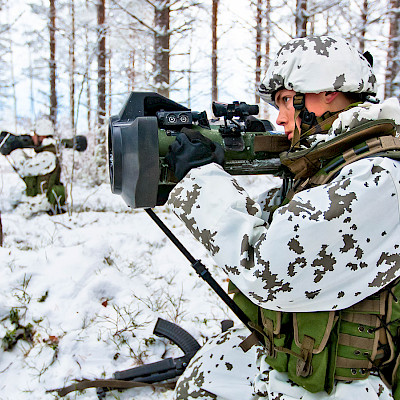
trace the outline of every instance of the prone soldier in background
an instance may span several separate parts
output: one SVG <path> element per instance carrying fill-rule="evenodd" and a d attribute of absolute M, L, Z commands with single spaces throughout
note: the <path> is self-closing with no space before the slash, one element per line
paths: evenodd
<path fill-rule="evenodd" d="M 60 145 L 67 148 L 72 148 L 80 152 L 85 151 L 87 146 L 87 141 L 85 136 L 76 136 L 72 139 L 63 139 L 58 143 L 54 136 L 53 128 L 50 121 L 46 120 L 39 120 L 32 135 L 15 135 L 6 131 L 0 132 L 0 153 L 5 156 L 9 156 L 13 152 L 13 159 L 9 161 L 15 171 L 24 182 L 26 186 L 26 190 L 28 213 L 33 214 L 45 211 L 51 215 L 58 214 L 65 212 L 66 193 L 65 188 L 60 179 L 61 171 L 59 152 Z M 34 149 L 34 156 L 29 156 L 23 149 Z"/>

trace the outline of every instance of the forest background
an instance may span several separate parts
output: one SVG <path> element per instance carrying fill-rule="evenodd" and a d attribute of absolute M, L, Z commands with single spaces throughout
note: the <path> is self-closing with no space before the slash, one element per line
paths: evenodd
<path fill-rule="evenodd" d="M 330 2 L 310 0 L 224 0 L 49 0 L 15 1 L 0 0 L 0 120 L 4 128 L 19 133 L 33 129 L 37 120 L 44 117 L 50 119 L 57 134 L 67 136 L 74 132 L 94 134 L 107 120 L 109 116 L 117 113 L 130 91 L 156 91 L 195 110 L 211 109 L 211 100 L 230 102 L 236 100 L 259 104 L 260 100 L 256 92 L 273 55 L 289 38 L 315 34 L 333 34 L 345 37 L 362 52 L 367 50 L 373 54 L 381 98 L 399 94 L 399 0 L 335 0 Z"/>
<path fill-rule="evenodd" d="M 362 52 L 372 52 L 379 84 L 378 97 L 399 96 L 399 24 L 400 0 L 334 0 L 330 1 L 292 0 L 210 0 L 201 2 L 193 0 L 49 0 L 44 1 L 0 0 L 0 127 L 18 135 L 34 130 L 41 120 L 50 119 L 55 135 L 65 139 L 79 133 L 88 136 L 87 152 L 76 154 L 68 150 L 62 152 L 62 179 L 68 190 L 67 213 L 55 216 L 23 212 L 24 184 L 5 157 L 0 157 L 0 208 L 5 241 L 0 249 L 0 400 L 59 399 L 54 389 L 71 384 L 76 379 L 110 378 L 115 371 L 178 355 L 179 351 L 166 340 L 153 335 L 152 330 L 158 317 L 174 322 L 188 330 L 201 344 L 220 331 L 220 321 L 234 316 L 191 269 L 186 260 L 141 210 L 129 210 L 120 197 L 112 194 L 108 182 L 105 152 L 105 126 L 110 115 L 117 114 L 131 91 L 156 91 L 196 111 L 207 110 L 210 118 L 211 101 L 261 103 L 256 91 L 274 54 L 289 38 L 311 34 L 333 34 L 345 37 Z M 162 206 L 154 210 L 197 259 L 201 259 L 218 282 L 226 289 L 226 278 L 202 246 L 197 243 L 168 207 Z M 147 388 L 107 393 L 107 399 L 173 399 L 172 391 Z M 237 178 L 252 197 L 281 182 L 269 175 Z M 97 400 L 96 390 L 89 389 L 69 395 L 68 399 Z M 262 115 L 273 119 L 274 111 L 260 103 Z"/>

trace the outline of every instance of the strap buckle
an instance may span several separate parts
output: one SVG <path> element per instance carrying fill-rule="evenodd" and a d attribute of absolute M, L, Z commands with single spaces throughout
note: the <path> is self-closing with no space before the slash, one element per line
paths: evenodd
<path fill-rule="evenodd" d="M 305 95 L 302 93 L 296 93 L 293 98 L 293 105 L 296 111 L 297 110 L 301 110 L 305 108 Z"/>
<path fill-rule="evenodd" d="M 305 335 L 301 346 L 300 353 L 300 357 L 297 362 L 296 369 L 296 375 L 300 377 L 307 377 L 312 374 L 312 357 L 315 339 Z"/>

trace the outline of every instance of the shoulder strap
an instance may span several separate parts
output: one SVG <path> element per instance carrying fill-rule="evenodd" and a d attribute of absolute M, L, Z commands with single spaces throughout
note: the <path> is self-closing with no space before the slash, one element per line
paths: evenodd
<path fill-rule="evenodd" d="M 353 129 L 326 142 L 321 143 L 311 148 L 292 152 L 284 152 L 280 154 L 281 163 L 287 167 L 295 175 L 294 179 L 303 179 L 317 174 L 320 169 L 336 157 L 338 157 L 348 150 L 356 147 L 361 144 L 361 149 L 367 140 L 384 136 L 396 136 L 396 130 L 394 121 L 390 120 L 381 120 L 377 121 L 369 121 Z M 363 151 L 359 149 L 356 151 L 360 152 Z"/>
<path fill-rule="evenodd" d="M 382 136 L 367 140 L 366 141 L 366 145 L 360 150 L 353 148 L 346 150 L 339 159 L 329 164 L 323 168 L 309 180 L 308 184 L 312 186 L 324 184 L 332 180 L 341 169 L 347 165 L 366 157 L 375 156 L 382 156 L 400 159 L 400 138 L 391 136 Z"/>

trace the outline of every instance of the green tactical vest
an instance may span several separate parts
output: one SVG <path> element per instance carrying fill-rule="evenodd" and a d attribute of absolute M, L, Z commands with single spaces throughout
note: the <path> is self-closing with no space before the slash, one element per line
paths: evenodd
<path fill-rule="evenodd" d="M 48 199 L 50 204 L 54 206 L 64 206 L 66 198 L 65 188 L 60 181 L 61 168 L 58 161 L 56 167 L 52 172 L 44 175 L 32 176 L 23 177 L 26 187 L 26 192 L 27 196 L 33 197 L 39 194 L 45 193 Z"/>
<path fill-rule="evenodd" d="M 255 305 L 230 282 L 229 292 L 234 294 L 234 300 L 250 319 L 255 332 L 242 343 L 241 347 L 245 350 L 262 340 L 267 363 L 279 372 L 287 372 L 289 379 L 313 393 L 321 391 L 331 392 L 334 386 L 335 380 L 348 381 L 365 379 L 371 374 L 379 374 L 386 384 L 392 388 L 395 400 L 400 400 L 400 278 L 387 286 L 379 292 L 344 310 L 324 312 L 291 313 L 268 310 Z M 400 159 L 400 139 L 395 138 L 396 131 L 393 121 L 389 120 L 368 122 L 350 132 L 310 150 L 296 152 L 294 156 L 284 154 L 282 162 L 296 174 L 294 188 L 282 204 L 287 203 L 294 194 L 304 189 L 326 183 L 333 179 L 344 166 L 361 158 L 377 155 Z"/>

